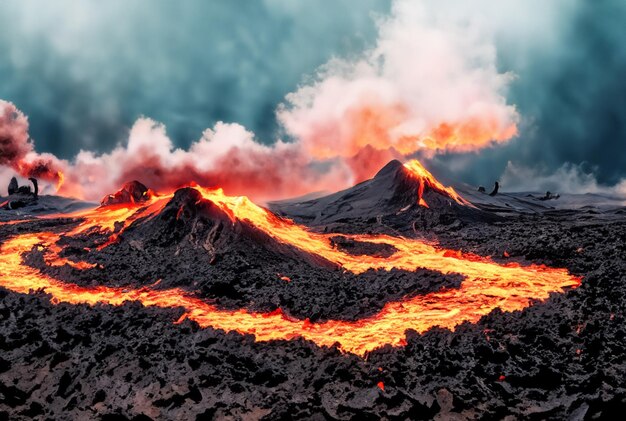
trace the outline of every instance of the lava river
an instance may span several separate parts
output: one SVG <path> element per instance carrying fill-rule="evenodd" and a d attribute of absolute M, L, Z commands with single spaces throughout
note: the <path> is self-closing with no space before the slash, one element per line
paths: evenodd
<path fill-rule="evenodd" d="M 346 235 L 356 241 L 393 245 L 397 251 L 388 257 L 355 256 L 333 247 L 329 234 L 315 233 L 287 219 L 280 218 L 243 197 L 228 197 L 220 190 L 209 190 L 196 187 L 206 200 L 210 200 L 227 213 L 233 222 L 246 221 L 276 239 L 310 253 L 318 255 L 356 274 L 372 269 L 388 270 L 396 268 L 412 271 L 422 267 L 445 274 L 457 273 L 465 276 L 461 286 L 386 304 L 379 314 L 353 322 L 332 320 L 320 323 L 291 319 L 279 310 L 271 313 L 253 313 L 244 309 L 233 311 L 220 309 L 180 289 L 158 290 L 146 287 L 137 289 L 104 287 L 83 287 L 52 278 L 23 263 L 22 254 L 38 246 L 45 251 L 46 263 L 52 265 L 70 264 L 79 269 L 87 267 L 85 262 L 73 262 L 58 256 L 60 249 L 56 244 L 60 234 L 48 232 L 23 234 L 8 239 L 0 247 L 0 286 L 18 293 L 28 293 L 32 290 L 44 289 L 55 302 L 119 305 L 126 301 L 140 301 L 143 305 L 167 308 L 184 307 L 184 317 L 195 321 L 201 326 L 255 335 L 257 341 L 284 340 L 301 337 L 325 347 L 338 343 L 342 350 L 360 355 L 387 344 L 397 346 L 405 344 L 405 330 L 410 329 L 422 332 L 434 326 L 453 328 L 464 321 L 475 322 L 496 308 L 506 311 L 520 310 L 528 306 L 531 300 L 548 298 L 551 293 L 579 286 L 580 278 L 569 274 L 566 270 L 537 265 L 522 266 L 516 263 L 500 264 L 488 258 L 440 248 L 424 241 L 383 235 Z M 84 218 L 83 222 L 65 235 L 72 235 L 89 230 L 112 231 L 116 221 L 126 226 L 136 219 L 156 214 L 170 199 L 171 195 L 151 198 L 149 203 L 142 206 L 106 208 L 84 211 L 72 216 Z M 108 244 L 118 240 L 117 235 L 111 235 Z"/>

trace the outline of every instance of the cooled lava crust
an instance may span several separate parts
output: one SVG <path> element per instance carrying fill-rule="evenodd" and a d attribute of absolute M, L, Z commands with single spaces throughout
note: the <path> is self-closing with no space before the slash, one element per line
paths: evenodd
<path fill-rule="evenodd" d="M 325 223 L 311 214 L 307 219 L 319 232 L 372 232 L 437 238 L 442 247 L 488 256 L 499 262 L 521 261 L 565 268 L 584 279 L 581 286 L 517 312 L 493 311 L 476 323 L 463 323 L 453 331 L 435 327 L 422 334 L 408 331 L 406 346 L 376 349 L 364 357 L 299 339 L 256 342 L 253 336 L 200 327 L 190 319 L 174 324 L 184 310 L 145 307 L 135 302 L 118 306 L 53 304 L 45 293 L 19 294 L 0 288 L 0 419 L 198 419 L 505 419 L 608 419 L 626 408 L 626 262 L 626 218 L 623 210 L 600 213 L 578 211 L 496 218 L 481 211 L 436 205 L 440 199 L 430 193 L 425 196 L 431 207 L 411 206 L 401 213 L 380 211 L 380 217 L 354 214 Z M 232 224 L 222 210 L 201 199 L 193 189 L 182 189 L 156 217 L 137 221 L 106 247 L 86 253 L 84 248 L 107 242 L 97 231 L 60 239 L 64 258 L 83 259 L 96 265 L 84 271 L 46 265 L 43 252 L 35 248 L 24 256 L 25 263 L 66 282 L 135 288 L 159 282 L 156 288 L 180 287 L 223 308 L 271 311 L 279 307 L 291 317 L 316 322 L 327 320 L 359 320 L 379 311 L 386 303 L 407 297 L 459 286 L 462 277 L 430 271 L 368 271 L 357 276 L 337 269 L 331 262 L 317 259 L 276 241 L 245 222 Z M 50 231 L 65 232 L 81 221 L 60 218 L 0 226 L 0 243 L 19 233 Z M 339 234 L 332 238 L 338 248 L 353 254 L 386 255 L 394 250 L 355 242 Z"/>

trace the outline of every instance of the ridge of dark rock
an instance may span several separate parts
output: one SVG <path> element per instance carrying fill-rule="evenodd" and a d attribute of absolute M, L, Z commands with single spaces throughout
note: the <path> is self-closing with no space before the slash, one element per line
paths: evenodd
<path fill-rule="evenodd" d="M 183 253 L 193 250 L 199 250 L 204 254 L 208 253 L 209 261 L 215 261 L 221 255 L 237 247 L 244 249 L 257 250 L 262 249 L 265 253 L 269 253 L 276 259 L 292 258 L 303 259 L 313 264 L 334 268 L 335 266 L 326 260 L 309 254 L 289 244 L 283 243 L 259 229 L 251 221 L 232 218 L 228 211 L 203 196 L 201 192 L 192 187 L 180 188 L 161 211 L 155 215 L 135 221 L 119 236 L 118 242 L 132 242 L 170 250 L 174 253 Z"/>

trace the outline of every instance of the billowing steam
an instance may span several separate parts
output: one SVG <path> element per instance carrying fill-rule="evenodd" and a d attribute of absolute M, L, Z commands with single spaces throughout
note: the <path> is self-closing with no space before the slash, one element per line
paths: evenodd
<path fill-rule="evenodd" d="M 60 184 L 62 177 L 61 168 L 68 166 L 50 154 L 40 154 L 35 152 L 33 143 L 29 137 L 28 130 L 28 118 L 11 103 L 0 100 L 0 166 L 7 166 L 12 168 L 24 177 L 33 177 Z"/>
<path fill-rule="evenodd" d="M 537 191 L 541 192 L 550 191 L 554 193 L 590 193 L 603 194 L 626 199 L 626 179 L 623 179 L 613 186 L 606 186 L 598 182 L 593 170 L 580 165 L 575 165 L 571 163 L 565 163 L 554 172 L 548 170 L 528 167 L 509 161 L 500 179 L 501 183 L 507 190 L 512 192 Z"/>
<path fill-rule="evenodd" d="M 381 150 L 392 148 L 406 155 L 421 149 L 433 152 L 444 151 L 466 152 L 486 147 L 496 142 L 503 142 L 515 135 L 518 116 L 514 107 L 507 105 L 503 93 L 511 75 L 497 73 L 495 48 L 477 26 L 455 20 L 450 21 L 435 8 L 428 8 L 421 2 L 398 1 L 394 4 L 392 17 L 380 23 L 377 46 L 355 60 L 333 60 L 321 70 L 317 81 L 287 96 L 288 105 L 279 110 L 279 118 L 289 133 L 301 141 L 308 153 L 317 158 L 355 155 L 367 144 Z"/>
<path fill-rule="evenodd" d="M 192 144 L 189 150 L 175 149 L 163 125 L 142 117 L 132 127 L 127 145 L 117 147 L 110 153 L 98 156 L 90 152 L 80 152 L 69 169 L 65 189 L 76 195 L 96 199 L 104 192 L 116 190 L 120 184 L 128 180 L 136 179 L 158 191 L 168 191 L 188 184 L 192 181 L 207 187 L 221 187 L 227 192 L 234 194 L 245 194 L 258 200 L 302 194 L 308 189 L 319 190 L 328 188 L 337 180 L 347 179 L 350 175 L 349 168 L 338 164 L 330 165 L 326 171 L 312 167 L 316 164 L 305 156 L 298 144 L 289 144 L 279 141 L 269 147 L 254 141 L 253 134 L 238 124 L 217 123 L 213 129 L 207 129 L 200 140 Z M 98 193 L 94 196 L 90 194 L 95 185 Z"/>
<path fill-rule="evenodd" d="M 164 126 L 148 118 L 140 118 L 132 128 L 127 142 L 102 156 L 82 150 L 71 162 L 60 160 L 51 155 L 37 153 L 29 137 L 27 118 L 10 103 L 0 102 L 2 117 L 0 124 L 0 165 L 9 166 L 24 176 L 34 176 L 60 185 L 60 193 L 97 201 L 126 181 L 136 179 L 158 191 L 170 190 L 193 181 L 206 186 L 222 186 L 227 194 L 245 194 L 257 200 L 285 197 L 321 190 L 336 190 L 369 177 L 389 159 L 415 153 L 434 154 L 446 151 L 473 151 L 506 141 L 516 134 L 518 116 L 514 107 L 507 104 L 504 95 L 511 76 L 497 72 L 495 49 L 487 36 L 475 24 L 447 18 L 430 10 L 424 3 L 404 1 L 394 2 L 392 15 L 379 23 L 379 36 L 375 47 L 352 60 L 333 60 L 322 67 L 313 81 L 288 96 L 277 112 L 279 121 L 293 142 L 276 141 L 270 147 L 257 142 L 253 134 L 238 124 L 217 123 L 187 150 L 176 149 L 166 134 Z"/>

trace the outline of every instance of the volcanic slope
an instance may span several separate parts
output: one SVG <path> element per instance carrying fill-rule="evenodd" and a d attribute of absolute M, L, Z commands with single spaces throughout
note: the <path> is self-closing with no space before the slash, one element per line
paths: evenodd
<path fill-rule="evenodd" d="M 494 311 L 476 323 L 466 323 L 453 330 L 433 329 L 421 335 L 411 330 L 405 347 L 387 347 L 370 353 L 367 359 L 302 340 L 256 342 L 252 336 L 205 328 L 187 319 L 180 326 L 172 323 L 183 311 L 141 306 L 135 302 L 118 306 L 54 303 L 49 292 L 27 295 L 0 288 L 0 419 L 243 419 L 433 419 L 614 419 L 626 409 L 625 363 L 626 267 L 622 256 L 626 248 L 626 225 L 623 212 L 609 216 L 560 214 L 547 217 L 532 215 L 506 223 L 478 224 L 452 232 L 445 243 L 485 255 L 508 249 L 512 259 L 540 260 L 585 276 L 581 287 L 516 312 Z M 59 220 L 36 221 L 0 226 L 1 247 L 8 247 L 14 236 L 33 231 L 59 230 Z"/>
<path fill-rule="evenodd" d="M 58 235 L 52 232 L 19 235 L 6 241 L 0 250 L 0 264 L 6 269 L 0 277 L 0 285 L 22 293 L 44 288 L 57 302 L 82 303 L 106 303 L 119 305 L 128 300 L 138 301 L 148 306 L 185 308 L 185 315 L 205 327 L 213 327 L 243 333 L 254 333 L 258 340 L 290 339 L 301 336 L 323 346 L 339 345 L 345 351 L 363 354 L 387 344 L 403 346 L 407 329 L 425 331 L 435 326 L 452 328 L 465 320 L 475 322 L 498 307 L 506 311 L 520 310 L 528 306 L 531 299 L 547 299 L 552 292 L 563 292 L 565 288 L 577 287 L 581 281 L 564 270 L 535 265 L 499 264 L 490 259 L 457 251 L 439 249 L 423 241 L 386 236 L 356 235 L 351 237 L 367 244 L 392 246 L 396 250 L 374 255 L 353 255 L 333 247 L 328 235 L 312 233 L 290 221 L 281 219 L 243 197 L 228 197 L 219 190 L 207 190 L 200 187 L 180 190 L 165 206 L 161 206 L 168 198 L 162 198 L 127 217 L 122 225 L 128 228 L 140 221 L 151 221 L 167 213 L 166 208 L 177 208 L 176 219 L 184 213 L 188 195 L 195 205 L 201 205 L 213 223 L 225 214 L 234 225 L 245 220 L 264 234 L 298 249 L 321 257 L 354 274 L 359 274 L 375 269 L 389 271 L 397 268 L 412 272 L 419 268 L 437 271 L 442 275 L 461 274 L 465 277 L 459 288 L 448 288 L 440 291 L 389 302 L 378 314 L 352 322 L 333 320 L 313 324 L 309 321 L 295 321 L 279 312 L 229 311 L 217 308 L 176 288 L 160 291 L 131 284 L 128 288 L 95 287 L 87 288 L 61 281 L 56 276 L 47 276 L 31 266 L 22 265 L 22 256 L 33 250 L 48 249 L 42 261 L 57 267 L 72 267 L 81 271 L 89 264 L 84 261 L 68 263 L 58 250 Z M 119 243 L 126 231 L 114 222 L 121 231 L 96 249 Z M 76 234 L 100 226 L 83 223 L 69 233 Z M 109 209 L 99 209 L 101 222 L 113 220 L 104 216 Z M 150 209 L 157 213 L 145 214 Z"/>
<path fill-rule="evenodd" d="M 76 228 L 49 247 L 36 247 L 26 254 L 25 262 L 51 277 L 84 286 L 149 287 L 160 289 L 181 288 L 199 297 L 213 301 L 224 308 L 233 309 L 246 308 L 253 311 L 270 312 L 280 308 L 291 316 L 313 321 L 330 319 L 355 320 L 375 314 L 388 302 L 461 285 L 462 276 L 453 273 L 443 274 L 438 271 L 418 268 L 382 270 L 366 269 L 358 273 L 343 270 L 337 262 L 331 262 L 320 255 L 300 248 L 308 239 L 306 230 L 248 202 L 245 198 L 230 198 L 212 193 L 192 188 L 179 189 L 171 198 L 154 199 L 152 204 L 137 208 L 133 215 L 108 224 L 114 234 L 100 225 L 90 225 L 91 216 L 86 222 L 91 228 Z M 234 209 L 250 209 L 251 217 L 294 231 L 301 240 L 290 243 L 275 238 L 246 218 L 238 218 L 219 200 L 227 200 Z M 330 250 L 332 241 L 339 250 L 333 254 L 340 256 L 364 252 L 359 249 L 353 250 L 355 242 L 317 235 L 312 239 Z M 394 247 L 383 244 L 366 244 L 368 253 L 383 256 L 394 251 Z M 60 259 L 53 258 L 56 250 Z M 108 208 L 99 208 L 105 214 Z"/>
<path fill-rule="evenodd" d="M 423 330 L 437 323 L 450 327 L 464 320 L 474 320 L 497 306 L 510 311 L 525 307 L 529 298 L 545 298 L 550 291 L 558 291 L 567 286 L 574 286 L 579 282 L 560 270 L 532 265 L 509 267 L 479 256 L 441 249 L 427 242 L 386 235 L 351 235 L 339 236 L 312 232 L 305 227 L 281 218 L 241 197 L 228 197 L 220 191 L 195 187 L 178 190 L 174 195 L 151 198 L 149 203 L 139 208 L 100 208 L 83 217 L 87 219 L 60 239 L 50 232 L 12 240 L 6 248 L 16 256 L 26 251 L 26 263 L 53 278 L 84 286 L 120 286 L 135 288 L 148 286 L 159 289 L 181 288 L 202 298 L 214 300 L 222 307 L 265 313 L 280 308 L 292 316 L 311 319 L 354 320 L 376 315 L 371 321 L 379 331 L 388 318 L 400 317 L 393 343 L 401 341 L 405 327 L 416 326 L 412 318 L 424 314 L 429 314 L 420 325 Z M 417 176 L 417 198 L 421 207 L 429 209 L 423 195 L 425 187 L 442 192 L 460 206 L 472 207 L 451 189 L 442 186 L 417 164 L 409 174 L 419 169 L 429 177 L 428 182 Z M 433 293 L 442 290 L 439 300 L 445 300 L 453 309 L 432 308 L 431 296 L 419 298 L 422 293 Z M 489 291 L 488 296 L 476 296 L 470 300 L 462 299 L 465 294 L 483 291 Z M 403 303 L 411 306 L 410 314 L 402 315 Z M 43 287 L 47 281 L 42 284 L 35 280 L 33 287 Z M 505 285 L 515 288 L 503 294 Z M 294 326 L 288 321 L 281 321 L 290 329 Z M 385 313 L 378 314 L 389 303 Z M 466 279 L 459 287 L 461 277 Z M 542 285 L 536 285 L 539 276 Z"/>
<path fill-rule="evenodd" d="M 498 220 L 497 216 L 478 209 L 458 194 L 453 188 L 444 186 L 415 159 L 404 164 L 397 160 L 393 160 L 386 165 L 372 178 L 345 190 L 326 196 L 310 200 L 289 200 L 269 203 L 270 209 L 276 213 L 313 227 L 322 227 L 328 230 L 350 231 L 353 226 L 355 232 L 377 230 L 376 226 L 382 224 L 403 230 L 411 226 L 412 222 L 419 221 L 417 228 L 427 228 L 433 225 Z"/>

